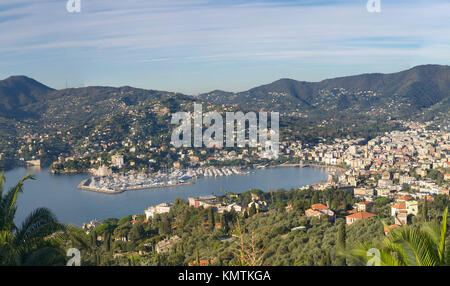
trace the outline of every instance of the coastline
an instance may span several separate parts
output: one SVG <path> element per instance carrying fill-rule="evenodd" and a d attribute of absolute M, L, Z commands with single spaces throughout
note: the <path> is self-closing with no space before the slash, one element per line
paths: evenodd
<path fill-rule="evenodd" d="M 288 163 L 288 164 L 268 165 L 267 168 L 289 167 L 306 167 L 323 168 L 327 170 L 328 171 L 345 172 L 345 168 L 344 168 L 340 166 L 332 165 L 326 165 L 314 163 Z"/>

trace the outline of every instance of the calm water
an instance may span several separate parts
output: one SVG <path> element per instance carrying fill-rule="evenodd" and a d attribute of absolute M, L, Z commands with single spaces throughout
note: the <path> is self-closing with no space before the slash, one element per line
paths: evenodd
<path fill-rule="evenodd" d="M 327 172 L 321 168 L 306 167 L 302 168 L 294 167 L 282 167 L 253 170 L 247 175 L 237 175 L 212 178 L 199 178 L 195 184 L 166 188 L 157 188 L 145 190 L 131 191 L 113 195 L 80 190 L 75 187 L 82 181 L 90 176 L 84 174 L 72 175 L 51 175 L 47 169 L 37 170 L 31 170 L 23 168 L 19 168 L 6 172 L 6 186 L 10 186 L 15 183 L 26 174 L 31 172 L 35 174 L 36 180 L 25 182 L 24 193 L 19 195 L 16 223 L 21 223 L 27 214 L 37 207 L 46 207 L 52 210 L 61 222 L 70 223 L 80 225 L 95 218 L 100 219 L 111 217 L 120 218 L 130 214 L 142 213 L 149 206 L 165 202 L 173 202 L 176 197 L 186 199 L 190 196 L 195 196 L 213 194 L 221 195 L 220 190 L 221 186 L 224 190 L 240 193 L 253 188 L 267 191 L 271 188 L 278 189 L 283 188 L 287 190 L 291 188 L 316 183 L 327 178 Z"/>

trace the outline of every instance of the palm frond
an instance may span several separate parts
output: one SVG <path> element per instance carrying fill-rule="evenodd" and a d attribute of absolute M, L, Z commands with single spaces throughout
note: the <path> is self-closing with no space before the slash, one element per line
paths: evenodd
<path fill-rule="evenodd" d="M 443 219 L 441 223 L 440 238 L 439 246 L 438 250 L 440 262 L 440 264 L 444 264 L 446 261 L 445 252 L 446 232 L 447 225 L 448 207 L 446 207 L 443 214 Z"/>
<path fill-rule="evenodd" d="M 397 245 L 402 251 L 401 255 L 403 256 L 407 265 L 430 266 L 434 266 L 439 264 L 439 256 L 437 251 L 436 246 L 432 238 L 429 234 L 425 232 L 420 229 L 411 227 L 404 227 L 392 232 L 388 238 L 392 245 Z"/>
<path fill-rule="evenodd" d="M 5 230 L 11 230 L 15 227 L 13 220 L 15 215 L 16 209 L 16 204 L 17 198 L 19 193 L 23 191 L 23 186 L 25 181 L 29 179 L 34 179 L 34 176 L 31 174 L 27 174 L 14 186 L 9 189 L 4 196 L 1 197 L 0 207 L 1 215 L 0 227 Z"/>
<path fill-rule="evenodd" d="M 83 230 L 80 229 L 69 225 L 67 225 L 64 232 L 60 232 L 55 235 L 55 239 L 58 243 L 63 244 L 69 241 L 72 243 L 72 247 L 75 247 L 80 249 L 84 249 L 88 251 L 92 251 L 94 250 L 90 242 L 88 237 Z"/>
<path fill-rule="evenodd" d="M 66 262 L 66 259 L 63 253 L 56 249 L 52 247 L 45 247 L 37 249 L 30 254 L 21 265 L 26 266 L 64 266 Z"/>
<path fill-rule="evenodd" d="M 38 208 L 28 215 L 16 233 L 15 239 L 17 243 L 21 243 L 31 241 L 35 239 L 42 239 L 47 236 L 59 230 L 65 229 L 63 225 L 58 223 L 56 218 L 51 211 L 46 208 Z"/>

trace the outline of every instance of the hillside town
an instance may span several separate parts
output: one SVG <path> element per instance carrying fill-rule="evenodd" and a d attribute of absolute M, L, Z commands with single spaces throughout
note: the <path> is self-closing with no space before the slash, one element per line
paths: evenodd
<path fill-rule="evenodd" d="M 339 215 L 331 207 L 329 201 L 311 204 L 309 208 L 304 210 L 303 215 L 309 218 L 326 218 L 332 225 L 338 216 L 345 219 L 345 223 L 349 226 L 359 221 L 377 217 L 380 207 L 374 207 L 380 198 L 385 198 L 383 207 L 389 207 L 388 215 L 392 218 L 393 223 L 386 226 L 384 231 L 386 235 L 393 229 L 410 224 L 413 217 L 418 215 L 420 206 L 427 202 L 432 203 L 435 197 L 440 195 L 449 196 L 450 173 L 450 134 L 439 131 L 427 130 L 423 124 L 413 124 L 408 131 L 393 131 L 367 141 L 362 139 L 337 139 L 333 145 L 319 144 L 311 148 L 298 148 L 295 144 L 287 146 L 282 144 L 285 156 L 291 154 L 304 162 L 331 167 L 335 167 L 329 173 L 327 182 L 319 183 L 299 188 L 299 190 L 313 190 L 317 192 L 330 189 L 351 191 L 355 203 L 343 216 L 340 210 Z M 212 195 L 187 198 L 188 205 L 193 208 L 210 209 L 219 214 L 233 212 L 247 215 L 252 212 L 263 213 L 269 210 L 269 203 L 263 196 L 251 193 L 250 202 L 244 205 L 237 202 L 240 194 L 229 193 L 224 197 Z M 168 214 L 173 207 L 173 203 L 163 203 L 149 207 L 144 211 L 146 220 L 153 219 L 158 215 Z M 181 240 L 177 236 L 160 241 L 157 246 L 158 252 L 165 252 Z M 292 204 L 288 203 L 284 209 L 289 212 L 294 209 Z M 296 226 L 291 231 L 302 229 L 306 226 Z M 220 223 L 216 222 L 214 227 L 220 227 Z M 204 226 L 208 227 L 209 223 L 205 221 Z"/>

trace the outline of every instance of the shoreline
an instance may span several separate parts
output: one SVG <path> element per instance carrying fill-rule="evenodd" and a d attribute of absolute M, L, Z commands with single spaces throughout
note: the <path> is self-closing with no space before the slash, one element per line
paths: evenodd
<path fill-rule="evenodd" d="M 288 164 L 268 165 L 267 168 L 289 167 L 299 167 L 303 168 L 304 167 L 323 168 L 328 170 L 332 170 L 338 172 L 345 172 L 345 170 L 343 167 L 334 165 L 325 165 L 314 163 L 288 163 Z"/>

